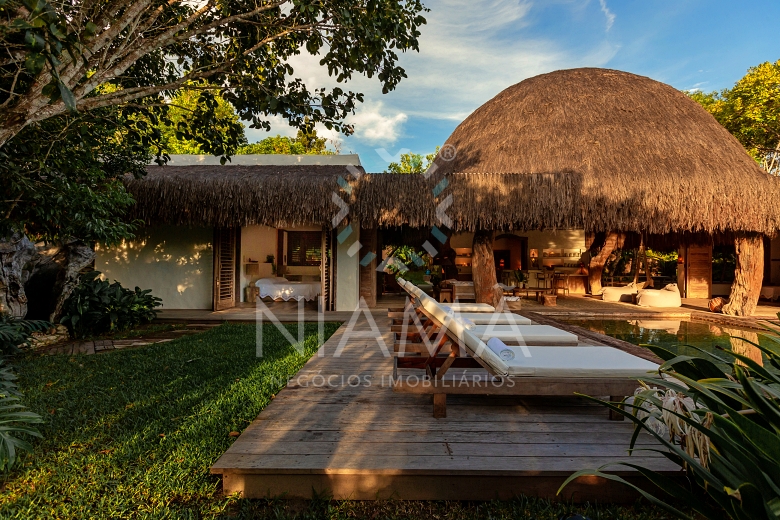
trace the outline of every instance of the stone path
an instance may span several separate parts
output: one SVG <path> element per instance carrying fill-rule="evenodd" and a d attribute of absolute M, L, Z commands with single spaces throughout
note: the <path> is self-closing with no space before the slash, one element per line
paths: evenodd
<path fill-rule="evenodd" d="M 79 341 L 56 345 L 40 349 L 39 352 L 46 355 L 53 355 L 58 354 L 67 355 L 84 354 L 88 355 L 128 348 L 145 346 L 157 343 L 169 342 L 184 335 L 196 334 L 220 325 L 219 323 L 195 323 L 186 325 L 185 328 L 166 331 L 151 332 L 148 336 L 142 336 L 124 339 L 110 339 Z"/>

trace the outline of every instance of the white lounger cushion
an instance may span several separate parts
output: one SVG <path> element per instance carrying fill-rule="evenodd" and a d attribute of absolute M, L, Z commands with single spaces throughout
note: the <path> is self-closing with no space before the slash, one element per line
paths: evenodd
<path fill-rule="evenodd" d="M 519 315 L 511 313 L 480 313 L 463 312 L 454 314 L 455 318 L 460 318 L 471 321 L 475 326 L 484 325 L 530 325 L 532 324 L 531 320 Z"/>
<path fill-rule="evenodd" d="M 641 378 L 658 369 L 658 365 L 615 348 L 603 346 L 573 347 L 528 347 L 508 346 L 498 339 L 494 338 L 488 341 L 488 348 L 506 364 L 508 376 L 564 378 L 578 377 L 585 378 Z"/>
<path fill-rule="evenodd" d="M 496 312 L 495 307 L 485 303 L 447 303 L 446 305 L 442 303 L 442 307 L 446 310 L 451 310 L 455 312 L 489 312 L 491 313 Z"/>
<path fill-rule="evenodd" d="M 469 327 L 471 333 L 485 341 L 491 338 L 497 338 L 505 342 L 523 345 L 578 345 L 578 336 L 548 325 L 528 325 L 514 326 L 500 325 L 496 326 L 484 325 Z"/>
<path fill-rule="evenodd" d="M 445 307 L 423 293 L 417 297 L 420 304 L 440 322 L 460 320 L 462 325 L 469 329 L 477 325 L 529 325 L 533 322 L 527 318 L 511 313 L 490 313 L 448 312 Z"/>

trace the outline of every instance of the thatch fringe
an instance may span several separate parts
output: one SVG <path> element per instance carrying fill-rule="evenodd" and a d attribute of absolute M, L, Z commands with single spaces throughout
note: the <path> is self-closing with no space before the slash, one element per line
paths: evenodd
<path fill-rule="evenodd" d="M 150 166 L 146 177 L 140 180 L 129 178 L 125 181 L 128 190 L 137 200 L 132 216 L 148 223 L 154 222 L 192 226 L 217 226 L 226 227 L 259 224 L 280 227 L 308 224 L 327 224 L 340 209 L 332 202 L 332 193 L 341 191 L 337 178 L 350 179 L 350 173 L 345 166 L 200 166 Z"/>

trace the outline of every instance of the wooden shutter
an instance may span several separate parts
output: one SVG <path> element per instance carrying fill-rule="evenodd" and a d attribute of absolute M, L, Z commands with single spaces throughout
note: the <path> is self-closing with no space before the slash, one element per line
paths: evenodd
<path fill-rule="evenodd" d="M 334 311 L 333 298 L 334 293 L 333 288 L 333 282 L 332 253 L 331 249 L 333 243 L 331 230 L 325 229 L 322 235 L 321 275 L 322 286 L 321 291 L 323 306 L 323 311 Z"/>
<path fill-rule="evenodd" d="M 237 228 L 216 228 L 215 232 L 214 245 L 214 274 L 213 309 L 218 311 L 236 306 L 237 286 L 236 280 L 237 266 Z"/>

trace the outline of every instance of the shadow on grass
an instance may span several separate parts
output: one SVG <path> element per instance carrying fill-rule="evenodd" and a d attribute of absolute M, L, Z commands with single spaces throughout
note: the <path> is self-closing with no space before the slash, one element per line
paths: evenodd
<path fill-rule="evenodd" d="M 229 433 L 245 429 L 290 376 L 294 375 L 318 347 L 316 323 L 305 327 L 305 355 L 301 357 L 274 327 L 264 329 L 263 358 L 255 356 L 255 326 L 226 324 L 206 332 L 147 347 L 87 356 L 42 356 L 19 359 L 16 365 L 27 405 L 48 419 L 41 429 L 44 439 L 36 444 L 34 454 L 25 458 L 23 466 L 7 478 L 0 493 L 0 514 L 3 518 L 140 516 L 169 517 L 196 517 L 222 514 L 231 501 L 218 496 L 219 479 L 209 474 L 209 467 L 234 440 Z M 338 324 L 325 324 L 326 339 L 338 328 Z M 290 334 L 297 335 L 297 325 L 292 325 Z"/>

